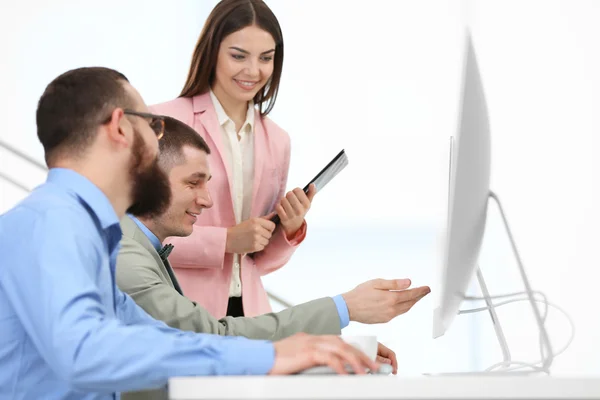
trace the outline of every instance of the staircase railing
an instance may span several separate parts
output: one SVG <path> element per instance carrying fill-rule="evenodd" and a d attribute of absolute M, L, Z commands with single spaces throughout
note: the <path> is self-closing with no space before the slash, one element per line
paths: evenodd
<path fill-rule="evenodd" d="M 0 139 L 0 147 L 31 165 L 35 167 L 44 171 L 48 171 L 46 165 L 19 150 L 5 142 Z M 32 190 L 25 185 L 17 181 L 0 170 L 0 178 L 14 186 L 28 193 Z M 268 297 L 275 302 L 286 308 L 292 307 L 292 304 L 286 301 L 280 297 L 274 294 L 267 290 Z"/>

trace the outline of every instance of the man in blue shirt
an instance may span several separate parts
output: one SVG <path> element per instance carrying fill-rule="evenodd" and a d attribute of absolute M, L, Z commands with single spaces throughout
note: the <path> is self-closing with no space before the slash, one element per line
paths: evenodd
<path fill-rule="evenodd" d="M 82 68 L 67 72 L 50 83 L 39 101 L 36 115 L 39 140 L 44 148 L 46 161 L 50 169 L 47 182 L 35 189 L 30 196 L 0 218 L 0 243 L 4 251 L 0 268 L 0 399 L 116 399 L 118 392 L 163 387 L 171 376 L 238 374 L 289 374 L 317 365 L 328 365 L 341 372 L 344 362 L 361 374 L 366 368 L 377 369 L 377 364 L 336 336 L 297 335 L 275 343 L 235 337 L 225 337 L 180 331 L 150 317 L 115 286 L 115 263 L 122 233 L 118 222 L 127 211 L 149 215 L 161 213 L 170 201 L 168 180 L 157 164 L 158 140 L 164 132 L 164 118 L 147 113 L 147 107 L 141 97 L 122 74 L 105 68 Z"/>

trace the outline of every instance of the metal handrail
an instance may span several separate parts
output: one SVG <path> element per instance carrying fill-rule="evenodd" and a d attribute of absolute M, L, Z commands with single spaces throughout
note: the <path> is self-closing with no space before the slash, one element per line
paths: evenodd
<path fill-rule="evenodd" d="M 268 291 L 266 291 L 269 298 L 283 306 L 284 308 L 288 308 L 293 307 L 293 305 L 280 297 Z"/>
<path fill-rule="evenodd" d="M 43 170 L 47 172 L 47 167 L 43 164 L 35 159 L 20 151 L 15 148 L 7 143 L 0 140 L 0 147 L 6 150 L 22 159 L 30 164 Z M 20 183 L 16 181 L 7 175 L 0 171 L 0 178 L 15 186 L 24 191 L 29 193 L 32 190 Z M 294 306 L 280 297 L 268 291 L 266 291 L 269 298 L 286 308 Z"/>
<path fill-rule="evenodd" d="M 1 147 L 32 165 L 46 172 L 48 167 L 39 161 L 24 153 L 12 146 L 5 142 L 0 139 L 0 147 Z"/>
<path fill-rule="evenodd" d="M 1 178 L 13 185 L 26 192 L 30 192 L 30 189 L 24 185 L 16 181 L 10 177 L 6 175 L 0 171 L 0 178 Z"/>

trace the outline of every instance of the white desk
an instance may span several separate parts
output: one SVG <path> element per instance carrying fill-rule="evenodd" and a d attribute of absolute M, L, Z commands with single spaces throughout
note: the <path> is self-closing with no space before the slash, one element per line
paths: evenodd
<path fill-rule="evenodd" d="M 170 379 L 169 394 L 171 400 L 239 400 L 254 399 L 277 400 L 337 400 L 346 399 L 359 400 L 408 399 L 600 399 L 600 377 L 580 378 L 567 378 L 538 376 L 524 377 L 489 376 L 427 377 L 404 378 L 392 376 L 321 376 L 245 377 L 199 377 Z"/>

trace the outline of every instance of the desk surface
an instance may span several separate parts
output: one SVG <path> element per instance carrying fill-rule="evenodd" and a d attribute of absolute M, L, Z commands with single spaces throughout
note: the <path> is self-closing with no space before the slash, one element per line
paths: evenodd
<path fill-rule="evenodd" d="M 579 378 L 535 376 L 430 376 L 405 378 L 393 376 L 318 376 L 252 377 L 196 377 L 171 379 L 169 385 L 169 394 L 171 400 L 262 399 L 274 400 L 315 399 L 328 400 L 339 399 L 368 400 L 391 399 L 600 399 L 600 377 Z"/>

